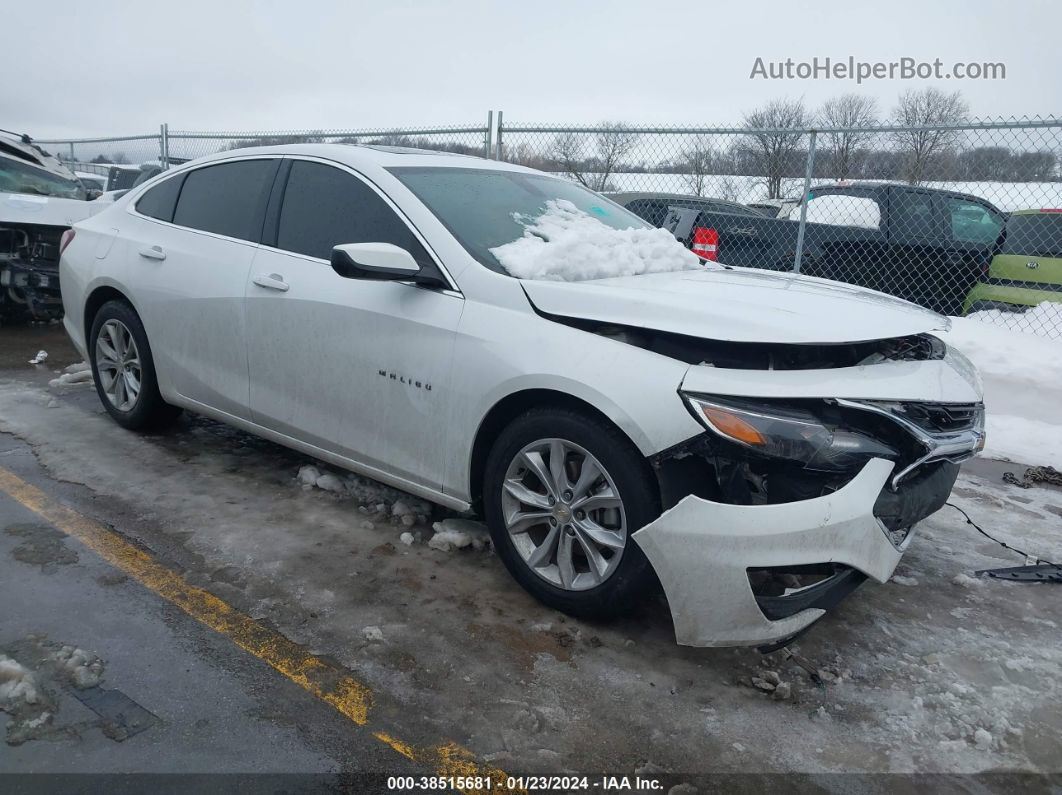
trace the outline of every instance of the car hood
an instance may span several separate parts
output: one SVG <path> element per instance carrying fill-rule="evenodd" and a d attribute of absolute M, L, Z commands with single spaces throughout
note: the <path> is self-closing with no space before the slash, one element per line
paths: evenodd
<path fill-rule="evenodd" d="M 951 321 L 940 315 L 886 294 L 846 284 L 794 274 L 739 268 L 711 268 L 703 270 L 662 273 L 575 282 L 523 280 L 522 285 L 534 308 L 545 314 L 649 329 L 720 341 L 809 344 L 828 344 L 874 340 L 948 329 Z"/>
<path fill-rule="evenodd" d="M 0 192 L 0 225 L 9 224 L 31 224 L 51 226 L 69 227 L 105 209 L 109 204 L 83 200 L 28 194 Z"/>

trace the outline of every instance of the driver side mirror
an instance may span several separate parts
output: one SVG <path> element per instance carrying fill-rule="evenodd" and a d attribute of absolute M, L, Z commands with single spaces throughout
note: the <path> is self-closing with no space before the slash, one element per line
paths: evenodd
<path fill-rule="evenodd" d="M 343 278 L 403 281 L 416 279 L 421 269 L 413 257 L 408 251 L 389 243 L 353 243 L 337 245 L 332 249 L 331 266 Z"/>

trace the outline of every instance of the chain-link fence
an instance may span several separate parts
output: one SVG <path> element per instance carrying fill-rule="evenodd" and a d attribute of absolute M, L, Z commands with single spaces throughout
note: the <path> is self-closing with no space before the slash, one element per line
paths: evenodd
<path fill-rule="evenodd" d="M 780 128 L 692 128 L 636 127 L 618 123 L 589 127 L 505 123 L 501 113 L 479 125 L 398 130 L 325 130 L 259 133 L 172 132 L 164 124 L 157 135 L 41 142 L 81 172 L 139 173 L 138 166 L 175 164 L 194 157 L 256 145 L 310 142 L 374 143 L 441 150 L 501 159 L 557 174 L 608 194 L 654 225 L 667 227 L 701 255 L 729 265 L 801 272 L 875 289 L 950 315 L 967 315 L 1044 336 L 1062 338 L 1062 121 L 1033 119 L 969 123 L 932 127 Z"/>

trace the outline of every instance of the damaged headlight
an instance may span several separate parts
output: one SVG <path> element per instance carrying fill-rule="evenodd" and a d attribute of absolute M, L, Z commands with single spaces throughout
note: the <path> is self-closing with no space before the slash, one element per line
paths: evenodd
<path fill-rule="evenodd" d="M 877 457 L 894 460 L 899 456 L 898 451 L 876 439 L 856 431 L 824 424 L 813 412 L 800 407 L 765 404 L 731 398 L 720 398 L 686 394 L 685 398 L 694 414 L 707 428 L 718 436 L 768 457 L 793 461 L 812 469 L 827 471 L 846 471 L 859 467 L 871 458 Z"/>

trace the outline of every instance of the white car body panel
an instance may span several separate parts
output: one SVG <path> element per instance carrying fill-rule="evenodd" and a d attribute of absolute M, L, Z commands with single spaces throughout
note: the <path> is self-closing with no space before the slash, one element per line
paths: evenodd
<path fill-rule="evenodd" d="M 679 391 L 760 398 L 837 398 L 967 403 L 981 400 L 980 382 L 968 361 L 951 351 L 944 360 L 895 361 L 826 370 L 733 370 L 687 363 L 550 319 L 552 315 L 734 342 L 839 344 L 919 334 L 947 328 L 947 319 L 897 299 L 860 288 L 786 274 L 723 268 L 576 283 L 520 281 L 483 267 L 388 168 L 409 165 L 530 171 L 510 164 L 446 155 L 408 155 L 338 145 L 298 145 L 226 152 L 162 173 L 112 203 L 88 203 L 103 211 L 81 223 L 61 262 L 66 328 L 77 348 L 87 355 L 85 304 L 99 287 L 125 295 L 145 323 L 164 399 L 458 510 L 473 504 L 473 448 L 485 417 L 506 398 L 533 390 L 557 393 L 588 405 L 610 419 L 648 459 L 707 432 L 686 407 Z M 734 505 L 687 497 L 633 536 L 649 557 L 672 603 L 680 642 L 698 645 L 769 642 L 800 630 L 822 613 L 811 609 L 778 623 L 749 610 L 747 577 L 740 594 L 720 595 L 752 566 L 807 560 L 848 562 L 876 580 L 887 580 L 899 557 L 873 513 L 874 500 L 894 465 L 875 458 L 848 485 L 825 498 L 770 505 Z M 343 279 L 323 260 L 181 227 L 142 216 L 134 209 L 139 196 L 173 174 L 212 163 L 262 156 L 320 160 L 357 175 L 375 188 L 409 225 L 450 283 L 440 290 L 409 283 Z M 149 254 L 158 245 L 166 259 Z"/>
<path fill-rule="evenodd" d="M 950 403 L 968 403 L 980 400 L 981 388 L 974 372 L 961 369 L 962 363 L 954 351 L 949 351 L 945 359 L 925 362 L 900 361 L 825 370 L 737 370 L 692 365 L 683 380 L 682 387 L 685 392 L 748 397 L 789 398 L 844 398 L 856 400 L 913 400 Z"/>
<path fill-rule="evenodd" d="M 33 224 L 62 227 L 69 227 L 94 215 L 104 209 L 104 205 L 89 201 L 31 194 L 0 192 L 0 223 L 25 224 Z"/>
<path fill-rule="evenodd" d="M 892 296 L 849 285 L 811 277 L 741 268 L 712 268 L 704 270 L 649 274 L 582 282 L 528 281 L 524 286 L 534 306 L 548 314 L 622 324 L 715 340 L 738 342 L 844 343 L 903 336 L 950 327 L 946 318 Z"/>
<path fill-rule="evenodd" d="M 873 458 L 843 489 L 819 498 L 784 504 L 744 506 L 717 503 L 689 496 L 633 536 L 652 563 L 664 587 L 674 620 L 677 642 L 692 646 L 764 645 L 796 634 L 822 616 L 823 610 L 809 608 L 782 620 L 769 621 L 758 608 L 746 572 L 749 567 L 791 566 L 829 561 L 852 566 L 880 583 L 890 578 L 904 551 L 892 545 L 871 509 L 894 467 L 891 462 Z"/>

